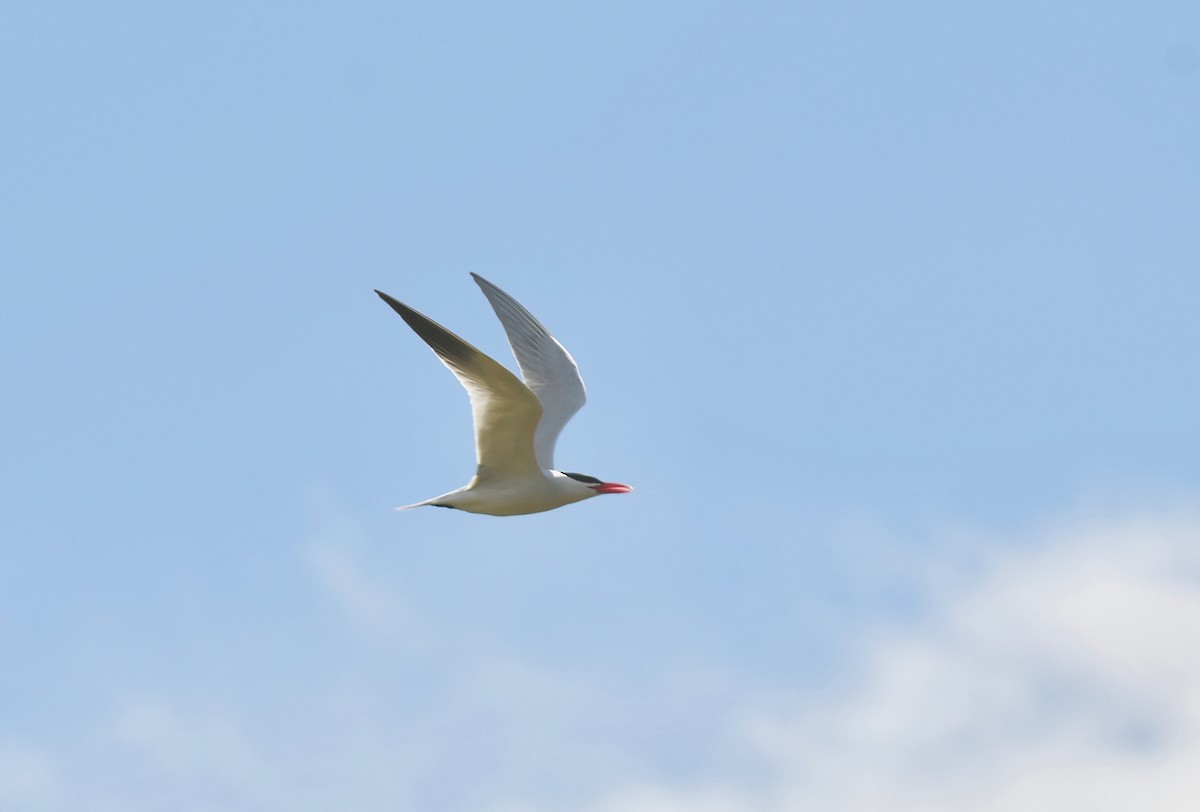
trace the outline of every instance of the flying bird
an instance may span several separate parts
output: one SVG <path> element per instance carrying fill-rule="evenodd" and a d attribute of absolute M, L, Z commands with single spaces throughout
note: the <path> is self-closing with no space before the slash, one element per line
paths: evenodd
<path fill-rule="evenodd" d="M 524 379 L 523 383 L 511 371 L 452 332 L 385 293 L 374 291 L 425 341 L 468 391 L 473 415 L 477 464 L 476 474 L 465 487 L 399 509 L 427 506 L 453 508 L 469 512 L 502 516 L 543 512 L 602 494 L 625 493 L 633 489 L 628 485 L 605 481 L 590 475 L 554 470 L 554 448 L 561 430 L 586 401 L 585 388 L 574 359 L 534 316 L 509 295 L 477 274 L 471 273 L 502 323 Z"/>

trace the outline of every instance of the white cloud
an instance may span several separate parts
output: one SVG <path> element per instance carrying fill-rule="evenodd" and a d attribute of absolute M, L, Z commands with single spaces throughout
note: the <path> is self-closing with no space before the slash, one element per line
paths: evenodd
<path fill-rule="evenodd" d="M 315 645 L 338 654 L 327 668 L 271 672 L 279 688 L 263 699 L 264 671 L 245 671 L 258 682 L 246 691 L 147 691 L 119 698 L 90 734 L 49 758 L 33 748 L 0 742 L 0 809 L 323 809 L 527 812 L 568 808 L 594 812 L 1033 812 L 1045 809 L 1190 811 L 1200 787 L 1200 514 L 1182 513 L 1145 521 L 1096 522 L 1000 543 L 971 541 L 914 576 L 909 562 L 893 562 L 899 578 L 927 582 L 919 618 L 846 636 L 844 649 L 854 653 L 837 688 L 816 689 L 784 678 L 767 694 L 760 673 L 738 674 L 738 662 L 676 663 L 685 674 L 661 671 L 610 647 L 588 667 L 568 668 L 498 635 L 464 631 L 408 609 L 417 602 L 388 571 L 369 566 L 369 548 L 351 523 L 331 524 L 305 550 L 318 607 L 336 606 L 347 622 L 330 624 Z"/>
<path fill-rule="evenodd" d="M 1185 513 L 1155 520 L 1094 524 L 1049 533 L 993 555 L 968 583 L 943 584 L 929 615 L 909 628 L 885 630 L 868 642 L 862 666 L 837 696 L 795 695 L 787 702 L 761 700 L 739 712 L 738 734 L 766 766 L 766 781 L 736 777 L 703 787 L 642 783 L 613 793 L 589 812 L 673 812 L 677 810 L 871 810 L 875 812 L 1037 812 L 1041 810 L 1193 810 L 1200 793 L 1200 591 L 1200 515 Z"/>

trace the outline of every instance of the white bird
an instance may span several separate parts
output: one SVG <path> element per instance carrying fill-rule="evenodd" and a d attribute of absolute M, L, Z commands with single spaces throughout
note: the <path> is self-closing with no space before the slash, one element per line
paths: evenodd
<path fill-rule="evenodd" d="M 553 455 L 557 438 L 566 423 L 586 402 L 585 388 L 574 359 L 537 319 L 505 292 L 476 274 L 472 273 L 503 325 L 524 379 L 524 383 L 504 366 L 432 320 L 379 290 L 374 291 L 427 343 L 467 390 L 472 407 L 477 461 L 476 475 L 465 487 L 397 510 L 429 505 L 491 515 L 515 515 L 542 512 L 598 495 L 633 491 L 629 485 L 603 481 L 590 475 L 553 470 Z"/>

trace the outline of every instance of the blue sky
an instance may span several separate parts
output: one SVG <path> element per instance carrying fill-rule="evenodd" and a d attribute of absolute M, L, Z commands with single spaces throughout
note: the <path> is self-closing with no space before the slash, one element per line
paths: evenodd
<path fill-rule="evenodd" d="M 0 645 L 0 808 L 19 810 L 586 810 L 596 812 L 1130 808 L 1186 809 L 1200 788 L 1188 765 L 1200 756 L 1200 681 L 1188 663 L 1200 626 L 1200 318 L 1200 11 L 1193 2 L 1099 4 L 459 3 L 20 4 L 0 10 L 0 261 L 7 282 L 0 303 L 0 485 Z M 463 485 L 472 470 L 468 401 L 449 373 L 370 290 L 385 289 L 510 364 L 502 329 L 467 273 L 486 276 L 527 305 L 577 357 L 591 397 L 559 442 L 559 464 L 638 488 L 547 514 L 506 519 L 393 508 Z"/>

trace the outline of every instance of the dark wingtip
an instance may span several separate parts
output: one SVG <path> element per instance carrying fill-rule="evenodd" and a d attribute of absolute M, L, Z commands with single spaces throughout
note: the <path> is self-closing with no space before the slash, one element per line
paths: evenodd
<path fill-rule="evenodd" d="M 374 291 L 440 356 L 445 360 L 465 364 L 474 356 L 481 353 L 466 341 L 435 321 L 379 290 Z"/>
<path fill-rule="evenodd" d="M 397 313 L 404 317 L 406 312 L 411 312 L 411 308 L 409 308 L 405 305 L 389 295 L 377 289 L 374 292 Z"/>

